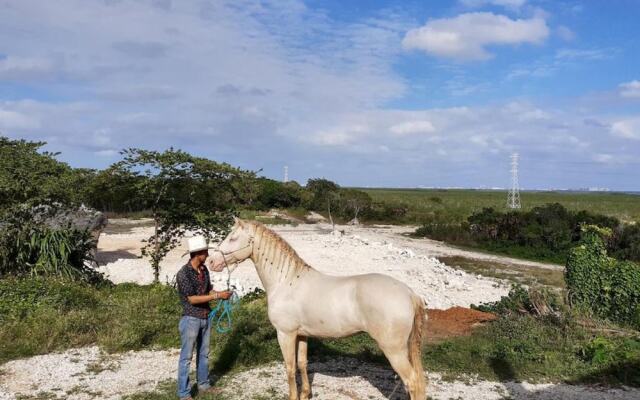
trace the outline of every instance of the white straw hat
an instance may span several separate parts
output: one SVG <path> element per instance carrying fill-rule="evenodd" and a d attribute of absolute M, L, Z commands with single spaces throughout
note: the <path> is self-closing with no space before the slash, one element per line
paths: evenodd
<path fill-rule="evenodd" d="M 207 241 L 205 237 L 201 235 L 199 235 L 188 239 L 188 251 L 183 254 L 183 256 L 191 253 L 207 249 L 212 248 L 211 246 L 207 244 Z"/>

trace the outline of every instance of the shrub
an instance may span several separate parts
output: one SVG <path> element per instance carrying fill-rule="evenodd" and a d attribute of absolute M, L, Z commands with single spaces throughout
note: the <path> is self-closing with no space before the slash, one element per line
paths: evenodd
<path fill-rule="evenodd" d="M 96 243 L 87 229 L 76 229 L 69 225 L 54 227 L 47 223 L 47 217 L 40 214 L 38 210 L 47 210 L 46 214 L 54 214 L 58 211 L 57 207 L 42 208 L 20 207 L 14 207 L 11 211 L 5 213 L 0 224 L 2 228 L 0 232 L 0 276 L 12 275 L 53 276 L 97 282 L 101 280 L 100 275 L 91 266 L 93 250 Z"/>
<path fill-rule="evenodd" d="M 569 250 L 580 240 L 580 224 L 593 224 L 619 230 L 621 234 L 607 244 L 612 248 L 620 247 L 622 253 L 630 259 L 640 253 L 636 251 L 637 243 L 634 242 L 640 235 L 635 235 L 633 230 L 627 227 L 620 229 L 620 223 L 617 219 L 584 211 L 574 212 L 557 203 L 551 203 L 525 211 L 512 211 L 504 212 L 491 208 L 486 208 L 469 216 L 465 223 L 450 223 L 438 213 L 433 213 L 415 233 L 420 236 L 427 236 L 434 239 L 447 241 L 458 244 L 477 247 L 520 257 L 564 263 Z"/>
<path fill-rule="evenodd" d="M 527 289 L 521 286 L 516 284 L 512 288 L 507 296 L 503 296 L 498 302 L 485 303 L 478 305 L 472 305 L 471 308 L 486 312 L 489 312 L 504 316 L 507 315 L 520 314 L 543 315 L 559 312 L 562 308 L 561 299 L 554 292 L 547 288 L 531 288 Z"/>
<path fill-rule="evenodd" d="M 611 237 L 611 230 L 597 227 L 592 225 L 585 225 L 582 229 L 582 238 L 579 244 L 570 251 L 565 271 L 565 277 L 570 303 L 575 306 L 583 307 L 601 317 L 614 321 L 629 324 L 640 329 L 640 265 L 626 261 L 620 261 L 608 256 L 604 239 Z"/>

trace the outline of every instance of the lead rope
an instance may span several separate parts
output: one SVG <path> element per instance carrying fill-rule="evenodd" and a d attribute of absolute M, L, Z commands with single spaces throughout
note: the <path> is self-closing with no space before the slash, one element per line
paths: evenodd
<path fill-rule="evenodd" d="M 231 276 L 231 271 L 226 261 L 226 257 L 222 251 L 217 250 L 222 255 L 227 273 L 227 291 L 232 291 L 231 298 L 227 299 L 218 300 L 216 306 L 209 312 L 208 318 L 211 324 L 215 321 L 216 332 L 223 334 L 229 332 L 232 328 L 232 323 L 231 314 L 239 300 L 239 297 L 235 290 L 231 290 L 230 280 Z M 220 313 L 217 317 L 215 316 Z"/>

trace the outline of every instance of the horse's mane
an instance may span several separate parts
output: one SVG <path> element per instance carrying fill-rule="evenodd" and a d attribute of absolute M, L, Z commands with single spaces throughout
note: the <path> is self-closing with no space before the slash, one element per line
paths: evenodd
<path fill-rule="evenodd" d="M 255 230 L 254 233 L 254 237 L 261 236 L 261 246 L 268 242 L 274 242 L 279 251 L 290 257 L 296 273 L 308 270 L 313 268 L 305 262 L 289 244 L 278 234 L 258 221 L 250 221 L 244 220 L 243 223 L 253 226 Z"/>

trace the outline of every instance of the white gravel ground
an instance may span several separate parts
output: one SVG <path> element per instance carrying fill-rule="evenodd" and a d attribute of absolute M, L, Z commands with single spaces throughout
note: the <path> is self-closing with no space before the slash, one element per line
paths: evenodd
<path fill-rule="evenodd" d="M 285 238 L 305 261 L 318 270 L 332 275 L 347 275 L 377 272 L 390 275 L 407 284 L 426 300 L 428 307 L 445 309 L 454 306 L 468 306 L 474 303 L 493 301 L 508 293 L 509 284 L 504 281 L 468 274 L 445 265 L 433 257 L 429 249 L 422 248 L 419 241 L 407 242 L 405 238 L 395 235 L 381 235 L 364 228 L 340 226 L 346 232 L 342 235 L 337 231 L 331 234 L 320 225 L 299 225 L 298 227 L 280 226 L 272 228 Z M 151 228 L 134 228 L 132 234 L 101 235 L 99 244 L 101 265 L 100 269 L 108 278 L 117 283 L 127 282 L 150 283 L 153 278 L 152 271 L 146 260 L 137 257 L 140 241 L 152 234 Z M 242 293 L 262 286 L 251 261 L 246 261 L 239 266 L 233 274 L 231 283 Z M 170 252 L 161 265 L 160 279 L 164 282 L 172 282 L 178 269 L 187 261 L 180 256 L 184 253 L 184 246 Z M 211 273 L 216 289 L 226 288 L 227 272 Z M 129 257 L 113 260 L 111 254 Z"/>
<path fill-rule="evenodd" d="M 157 387 L 158 383 L 177 376 L 177 360 L 180 350 L 130 352 L 119 354 L 105 354 L 96 347 L 88 347 L 68 350 L 64 352 L 37 356 L 26 359 L 12 361 L 0 366 L 0 400 L 15 400 L 17 395 L 30 396 L 49 394 L 55 398 L 75 400 L 98 399 L 119 399 L 124 395 L 146 390 L 152 390 Z"/>
<path fill-rule="evenodd" d="M 2 376 L 0 380 L 0 400 L 16 400 L 21 396 L 40 396 L 46 398 L 77 400 L 102 399 L 114 400 L 135 392 L 153 390 L 160 382 L 176 378 L 178 350 L 130 352 L 116 355 L 105 355 L 96 346 L 12 361 L 1 366 Z M 557 384 L 536 384 L 509 382 L 492 382 L 468 377 L 454 381 L 443 380 L 440 374 L 429 373 L 428 396 L 437 400 L 465 399 L 480 400 L 516 399 L 549 400 L 635 400 L 640 399 L 640 390 L 628 388 L 615 389 Z M 348 358 L 338 358 L 323 362 L 310 363 L 309 370 L 315 400 L 362 400 L 405 399 L 405 393 L 391 369 Z M 232 398 L 240 400 L 252 400 L 258 395 L 273 394 L 273 398 L 282 398 L 287 393 L 286 372 L 283 363 L 273 363 L 226 377 L 219 383 Z"/>
<path fill-rule="evenodd" d="M 446 308 L 496 300 L 509 291 L 508 283 L 459 271 L 440 263 L 433 255 L 459 255 L 460 250 L 425 241 L 416 241 L 396 235 L 404 228 L 376 228 L 340 227 L 346 234 L 328 234 L 324 225 L 301 225 L 297 227 L 285 226 L 275 228 L 309 264 L 323 272 L 339 275 L 379 272 L 393 276 L 409 285 L 426 300 L 430 308 Z M 91 399 L 119 399 L 124 395 L 155 388 L 159 382 L 176 377 L 178 350 L 130 352 L 116 355 L 105 355 L 95 346 L 8 362 L 0 367 L 0 400 L 15 400 L 20 396 L 50 395 L 60 399 L 80 400 Z M 606 389 L 570 385 L 491 382 L 465 377 L 461 381 L 446 382 L 437 374 L 429 374 L 430 384 L 428 392 L 433 399 L 463 399 L 484 400 L 509 398 L 551 400 L 640 399 L 640 389 Z M 386 399 L 396 386 L 393 370 L 351 359 L 340 358 L 310 364 L 315 399 Z M 115 283 L 128 282 L 148 283 L 152 281 L 152 272 L 147 261 L 139 257 L 140 241 L 150 235 L 151 229 L 135 227 L 129 234 L 104 234 L 100 237 L 99 250 L 100 269 Z M 274 363 L 224 378 L 221 383 L 236 399 L 250 399 L 259 394 L 274 393 L 274 398 L 280 398 L 287 392 L 284 366 L 280 363 Z M 232 283 L 242 292 L 261 286 L 251 262 L 245 262 L 233 275 Z M 171 252 L 162 264 L 161 280 L 170 282 L 186 259 L 181 257 L 184 246 Z M 226 273 L 213 274 L 214 285 L 220 288 L 226 286 Z M 511 259 L 491 256 L 501 262 L 511 263 Z M 404 393 L 399 384 L 393 399 Z M 464 256 L 475 255 L 482 259 L 485 255 L 465 252 Z"/>

